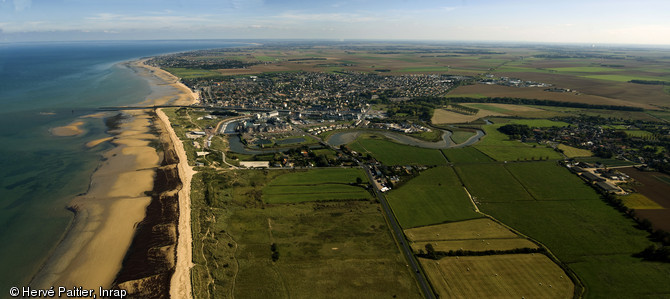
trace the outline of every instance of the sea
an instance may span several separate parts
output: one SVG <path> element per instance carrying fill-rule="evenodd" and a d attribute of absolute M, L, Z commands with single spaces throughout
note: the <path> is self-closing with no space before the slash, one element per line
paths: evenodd
<path fill-rule="evenodd" d="M 57 137 L 50 134 L 50 128 L 66 125 L 84 116 L 95 113 L 98 107 L 132 105 L 144 101 L 154 90 L 149 82 L 121 63 L 138 58 L 191 50 L 234 47 L 246 44 L 222 40 L 186 40 L 182 41 L 111 41 L 77 42 L 21 43 L 0 44 L 0 298 L 5 297 L 13 286 L 26 286 L 64 235 L 73 218 L 73 213 L 67 210 L 68 203 L 77 195 L 86 192 L 92 174 L 102 158 L 102 154 L 113 145 L 106 144 L 90 149 L 85 146 L 87 142 L 109 136 L 103 119 L 88 119 L 83 127 L 85 132 L 79 136 Z"/>

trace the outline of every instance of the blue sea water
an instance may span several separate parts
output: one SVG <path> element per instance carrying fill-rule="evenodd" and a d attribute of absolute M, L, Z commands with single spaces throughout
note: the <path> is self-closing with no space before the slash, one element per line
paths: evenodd
<path fill-rule="evenodd" d="M 109 149 L 110 144 L 89 149 L 83 144 L 106 136 L 103 119 L 86 120 L 84 134 L 70 137 L 55 137 L 48 132 L 50 128 L 65 125 L 84 115 L 94 113 L 96 107 L 134 104 L 143 101 L 152 91 L 150 84 L 119 62 L 160 54 L 199 49 L 231 47 L 241 45 L 225 41 L 130 41 L 126 42 L 85 42 L 0 44 L 0 297 L 5 297 L 10 287 L 26 285 L 64 234 L 74 215 L 65 208 L 73 197 L 87 190 L 90 176 L 98 165 L 102 152 Z"/>

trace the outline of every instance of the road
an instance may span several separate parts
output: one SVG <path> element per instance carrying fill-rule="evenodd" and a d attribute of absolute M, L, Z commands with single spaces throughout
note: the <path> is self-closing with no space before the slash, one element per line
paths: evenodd
<path fill-rule="evenodd" d="M 404 234 L 391 209 L 385 197 L 373 182 L 374 182 L 374 178 L 370 172 L 369 167 L 359 162 L 359 165 L 361 165 L 366 173 L 372 185 L 376 195 L 382 206 L 387 220 L 390 225 L 396 241 L 398 242 L 404 254 L 410 268 L 420 286 L 421 290 L 425 297 L 431 299 L 436 298 L 431 288 L 419 267 L 418 262 L 414 257 L 412 250 L 405 238 Z"/>

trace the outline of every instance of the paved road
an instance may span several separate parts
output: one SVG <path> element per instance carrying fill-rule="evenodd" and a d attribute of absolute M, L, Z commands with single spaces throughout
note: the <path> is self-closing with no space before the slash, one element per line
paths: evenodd
<path fill-rule="evenodd" d="M 412 250 L 405 238 L 404 234 L 393 213 L 385 197 L 373 182 L 374 182 L 374 178 L 370 172 L 369 167 L 361 163 L 359 163 L 363 168 L 367 175 L 372 185 L 376 195 L 384 210 L 384 213 L 391 227 L 396 240 L 399 244 L 417 281 L 418 282 L 425 297 L 431 299 L 436 298 L 431 288 L 423 274 L 421 272 L 417 261 L 414 257 Z"/>

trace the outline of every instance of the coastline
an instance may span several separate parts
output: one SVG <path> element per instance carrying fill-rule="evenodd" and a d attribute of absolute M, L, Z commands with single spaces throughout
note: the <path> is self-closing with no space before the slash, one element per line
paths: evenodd
<path fill-rule="evenodd" d="M 74 198 L 67 208 L 76 213 L 70 226 L 47 260 L 33 277 L 30 286 L 47 289 L 53 286 L 81 286 L 87 289 L 118 287 L 115 282 L 129 253 L 140 223 L 149 217 L 148 208 L 153 199 L 148 195 L 157 188 L 155 176 L 160 172 L 161 156 L 151 144 L 160 138 L 155 132 L 158 126 L 163 126 L 163 134 L 167 134 L 165 127 L 174 135 L 168 119 L 153 119 L 150 110 L 125 110 L 116 119 L 116 125 L 109 128 L 112 136 L 90 142 L 86 145 L 88 149 L 104 142 L 110 142 L 115 146 L 103 154 L 102 160 L 91 176 L 88 191 Z M 179 191 L 179 231 L 172 233 L 180 236 L 180 249 L 176 250 L 179 266 L 180 289 L 189 288 L 179 292 L 190 298 L 190 242 L 183 243 L 191 238 L 189 197 L 191 171 L 184 156 L 180 160 L 179 172 L 185 187 Z M 166 85 L 173 87 L 155 99 L 151 97 L 161 93 L 154 90 L 146 99 L 137 105 L 157 105 L 169 103 L 186 105 L 197 102 L 198 95 L 179 82 L 177 78 L 162 70 L 144 64 L 145 60 L 124 63 L 142 77 L 157 86 Z M 174 264 L 173 249 L 163 252 L 168 264 Z M 183 155 L 183 147 L 178 139 L 169 138 L 172 148 L 180 147 Z M 75 123 L 68 126 L 81 124 Z"/>

